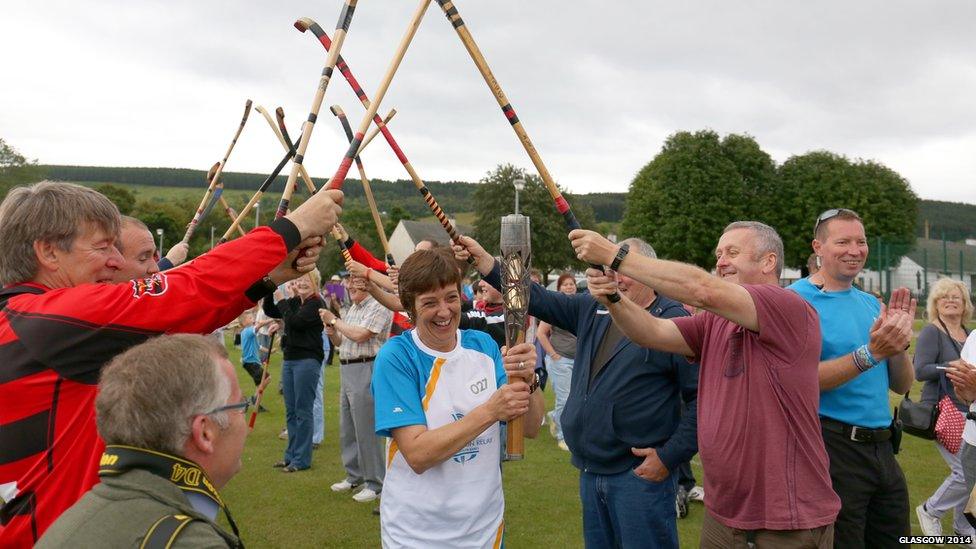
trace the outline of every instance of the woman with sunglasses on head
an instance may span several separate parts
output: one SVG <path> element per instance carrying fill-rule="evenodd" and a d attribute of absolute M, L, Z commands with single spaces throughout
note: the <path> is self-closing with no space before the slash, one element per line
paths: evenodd
<path fill-rule="evenodd" d="M 314 270 L 290 283 L 292 296 L 286 297 L 276 291 L 273 297 L 264 299 L 263 310 L 270 318 L 280 318 L 284 320 L 282 382 L 283 394 L 285 402 L 288 443 L 282 460 L 273 465 L 288 473 L 308 469 L 311 465 L 314 426 L 313 409 L 324 353 L 322 334 L 324 326 L 318 310 L 323 306 L 318 293 L 320 278 L 318 271 Z"/>
<path fill-rule="evenodd" d="M 942 535 L 941 517 L 952 509 L 954 516 L 953 524 L 956 535 L 973 536 L 976 532 L 963 514 L 972 488 L 967 489 L 962 458 L 963 452 L 962 429 L 969 403 L 957 393 L 946 373 L 950 371 L 961 371 L 973 367 L 961 359 L 961 350 L 969 334 L 964 324 L 972 319 L 973 309 L 966 286 L 961 282 L 945 278 L 939 280 L 931 287 L 926 307 L 929 323 L 920 333 L 915 348 L 914 364 L 916 380 L 925 382 L 920 401 L 939 405 L 940 416 L 937 426 L 937 448 L 950 469 L 950 473 L 931 496 L 915 508 L 924 535 Z M 976 459 L 976 448 L 970 448 L 969 453 Z"/>

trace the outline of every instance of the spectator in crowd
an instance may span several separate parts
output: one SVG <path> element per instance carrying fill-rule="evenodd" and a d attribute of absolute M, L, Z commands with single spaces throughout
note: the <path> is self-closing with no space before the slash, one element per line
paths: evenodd
<path fill-rule="evenodd" d="M 814 225 L 813 249 L 822 267 L 817 273 L 790 286 L 817 310 L 822 338 L 821 362 L 819 367 L 820 413 L 825 445 L 829 456 L 832 485 L 843 503 L 835 525 L 835 544 L 841 547 L 898 546 L 900 537 L 910 535 L 908 491 L 902 470 L 895 458 L 895 441 L 900 439 L 900 431 L 893 422 L 888 392 L 907 393 L 915 376 L 906 351 L 912 336 L 915 302 L 905 288 L 893 290 L 888 306 L 884 307 L 875 297 L 852 286 L 868 258 L 868 244 L 861 218 L 850 209 L 832 209 L 821 213 Z"/>
<path fill-rule="evenodd" d="M 728 224 L 716 245 L 716 277 L 695 266 L 632 253 L 591 231 L 574 230 L 569 235 L 578 257 L 589 264 L 609 265 L 624 282 L 634 280 L 703 311 L 693 315 L 665 319 L 652 316 L 627 294 L 616 303 L 607 301 L 620 284 L 597 269 L 587 270 L 588 291 L 606 304 L 615 322 L 626 336 L 644 347 L 701 358 L 698 407 L 698 439 L 705 484 L 705 513 L 701 533 L 701 548 L 755 547 L 832 547 L 834 525 L 840 502 L 831 485 L 817 410 L 820 347 L 819 324 L 815 310 L 796 294 L 779 286 L 784 254 L 782 241 L 774 229 L 760 222 L 744 221 Z"/>
<path fill-rule="evenodd" d="M 920 401 L 940 406 L 940 422 L 947 426 L 937 434 L 936 447 L 950 468 L 950 473 L 931 496 L 915 508 L 923 534 L 933 536 L 942 534 L 941 518 L 948 510 L 953 512 L 953 526 L 956 535 L 975 536 L 976 531 L 963 514 L 972 489 L 968 489 L 960 458 L 961 440 L 968 404 L 960 399 L 946 375 L 947 368 L 962 368 L 961 352 L 969 333 L 964 324 L 972 319 L 973 308 L 966 286 L 961 282 L 945 278 L 939 280 L 930 288 L 926 308 L 929 324 L 923 328 L 918 337 L 915 348 L 914 364 L 916 380 L 925 381 Z"/>
<path fill-rule="evenodd" d="M 0 486 L 4 503 L 0 511 L 0 547 L 31 546 L 55 519 L 97 481 L 98 460 L 103 448 L 92 420 L 99 372 L 111 358 L 157 334 L 182 332 L 207 333 L 237 317 L 277 285 L 313 267 L 321 247 L 321 235 L 335 224 L 341 192 L 320 192 L 280 220 L 206 253 L 184 267 L 121 284 L 110 284 L 124 260 L 114 245 L 121 222 L 118 211 L 107 198 L 91 189 L 67 183 L 43 182 L 9 191 L 0 208 L 0 337 L 6 342 L 0 348 L 0 400 L 3 412 L 0 422 Z"/>
<path fill-rule="evenodd" d="M 158 272 L 167 270 L 182 263 L 186 258 L 188 250 L 188 243 L 178 243 L 172 247 L 166 257 L 160 259 L 153 236 L 146 225 L 138 219 L 130 216 L 121 216 L 122 221 L 119 237 L 114 244 L 123 257 L 124 263 L 114 277 L 114 282 L 123 282 L 139 278 L 149 277 Z"/>
<path fill-rule="evenodd" d="M 582 504 L 584 537 L 587 547 L 678 547 L 675 504 L 676 485 L 672 470 L 697 452 L 695 411 L 681 415 L 682 398 L 694 404 L 697 397 L 697 365 L 690 365 L 683 355 L 645 350 L 624 334 L 592 295 L 554 292 L 532 283 L 528 314 L 577 336 L 576 362 L 573 369 L 570 391 L 561 419 L 565 440 L 571 452 L 571 461 L 580 471 L 580 496 Z M 688 315 L 680 304 L 621 274 L 621 292 L 656 319 Z M 458 261 L 473 255 L 476 268 L 494 289 L 501 288 L 500 264 L 471 237 L 461 237 L 460 245 L 454 247 Z M 623 241 L 635 254 L 654 258 L 654 249 L 636 238 Z"/>
<path fill-rule="evenodd" d="M 255 387 L 259 386 L 262 382 L 263 368 L 254 327 L 254 311 L 245 311 L 239 318 L 241 329 L 240 335 L 241 343 L 241 357 L 242 367 L 253 380 Z M 262 404 L 259 411 L 266 411 Z"/>
<path fill-rule="evenodd" d="M 809 275 L 813 275 L 817 273 L 820 269 L 820 261 L 816 253 L 811 253 L 807 260 L 806 265 Z"/>
<path fill-rule="evenodd" d="M 281 467 L 283 472 L 290 473 L 307 469 L 311 466 L 314 425 L 312 410 L 324 355 L 322 341 L 323 326 L 319 313 L 320 301 L 318 295 L 320 280 L 317 269 L 292 282 L 293 295 L 286 297 L 280 292 L 275 293 L 274 300 L 266 299 L 262 305 L 268 317 L 284 319 L 282 378 L 288 440 L 283 459 L 275 463 L 273 467 Z"/>
<path fill-rule="evenodd" d="M 342 320 L 327 309 L 321 310 L 321 318 L 332 344 L 340 350 L 340 416 L 339 420 L 341 455 L 346 474 L 344 479 L 331 485 L 331 491 L 345 492 L 364 485 L 352 498 L 359 502 L 375 501 L 382 489 L 384 472 L 381 442 L 375 433 L 374 406 L 371 382 L 375 358 L 383 343 L 387 341 L 394 313 L 378 302 L 357 284 L 351 284 L 349 293 L 352 303 Z"/>
<path fill-rule="evenodd" d="M 460 274 L 448 249 L 415 251 L 403 264 L 399 275 L 399 299 L 414 320 L 416 328 L 391 339 L 380 351 L 373 376 L 377 435 L 392 437 L 388 452 L 386 484 L 381 502 L 381 539 L 384 547 L 502 547 L 504 530 L 504 503 L 499 462 L 501 439 L 499 423 L 524 415 L 525 436 L 535 437 L 545 409 L 532 366 L 535 360 L 532 344 L 523 343 L 502 354 L 493 340 L 482 332 L 459 329 L 461 299 Z M 506 376 L 516 380 L 506 385 Z"/>
<path fill-rule="evenodd" d="M 176 335 L 154 338 L 119 355 L 103 370 L 95 403 L 97 430 L 107 445 L 99 469 L 100 481 L 49 528 L 37 548 L 81 547 L 243 547 L 236 526 L 218 493 L 239 470 L 248 428 L 245 417 L 251 400 L 244 397 L 224 347 L 203 336 Z M 227 532 L 216 523 L 219 512 L 224 512 L 234 533 Z"/>
<path fill-rule="evenodd" d="M 560 419 L 570 391 L 570 385 L 573 374 L 573 366 L 577 343 L 575 334 L 545 322 L 540 322 L 537 334 L 541 345 L 545 352 L 546 369 L 550 377 L 555 397 L 554 409 L 548 414 L 550 432 L 557 441 L 557 445 L 562 449 L 568 451 L 569 449 L 564 440 Z M 574 296 L 577 292 L 577 286 L 575 278 L 572 273 L 564 272 L 557 279 L 556 289 L 565 295 Z"/>

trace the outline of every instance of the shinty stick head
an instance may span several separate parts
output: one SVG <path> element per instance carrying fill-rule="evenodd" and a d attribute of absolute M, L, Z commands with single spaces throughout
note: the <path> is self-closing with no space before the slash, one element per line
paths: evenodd
<path fill-rule="evenodd" d="M 502 291 L 505 310 L 505 319 L 506 341 L 509 347 L 524 342 L 528 319 L 529 291 L 529 278 L 531 251 L 531 233 L 530 218 L 520 214 L 512 214 L 502 217 L 501 222 L 500 247 L 502 255 Z"/>
<path fill-rule="evenodd" d="M 210 169 L 207 174 L 206 179 L 208 186 L 212 182 L 220 165 L 220 162 L 216 162 Z"/>
<path fill-rule="evenodd" d="M 303 33 L 307 31 L 314 23 L 312 19 L 305 17 L 301 17 L 294 22 L 294 27 Z"/>

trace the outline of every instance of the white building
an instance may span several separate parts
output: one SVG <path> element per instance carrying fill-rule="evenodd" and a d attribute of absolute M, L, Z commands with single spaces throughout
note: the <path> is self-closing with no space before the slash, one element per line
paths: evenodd
<path fill-rule="evenodd" d="M 442 245 L 450 245 L 450 239 L 444 228 L 438 222 L 424 222 L 412 220 L 401 220 L 394 230 L 389 239 L 390 250 L 397 264 L 401 264 L 414 250 L 416 244 L 423 240 L 432 240 Z M 468 234 L 474 231 L 472 227 L 454 224 L 456 230 L 463 234 Z"/>

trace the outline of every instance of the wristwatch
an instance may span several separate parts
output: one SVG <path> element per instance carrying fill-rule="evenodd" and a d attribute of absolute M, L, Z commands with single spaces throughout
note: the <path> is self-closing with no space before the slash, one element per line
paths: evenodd
<path fill-rule="evenodd" d="M 536 373 L 535 372 L 533 381 L 529 386 L 529 390 L 530 394 L 534 393 L 538 388 L 540 385 L 540 377 L 538 373 Z"/>
<path fill-rule="evenodd" d="M 613 260 L 610 265 L 610 269 L 616 271 L 618 270 L 621 263 L 626 256 L 629 252 L 629 244 L 625 243 L 619 246 L 617 254 Z"/>

